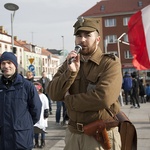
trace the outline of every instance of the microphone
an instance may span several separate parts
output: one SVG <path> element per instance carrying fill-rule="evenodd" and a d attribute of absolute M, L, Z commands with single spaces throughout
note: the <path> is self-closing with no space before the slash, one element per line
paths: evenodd
<path fill-rule="evenodd" d="M 75 48 L 75 50 L 77 54 L 81 52 L 80 51 L 82 50 L 82 47 L 79 45 L 76 45 Z M 68 64 L 70 64 L 76 59 L 73 57 L 68 60 Z"/>

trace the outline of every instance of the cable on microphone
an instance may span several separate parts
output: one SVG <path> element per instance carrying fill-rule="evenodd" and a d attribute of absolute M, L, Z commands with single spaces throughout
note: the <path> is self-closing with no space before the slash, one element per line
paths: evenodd
<path fill-rule="evenodd" d="M 77 54 L 81 52 L 80 51 L 82 50 L 82 47 L 79 45 L 76 45 L 75 48 L 75 50 Z M 73 57 L 68 60 L 68 64 L 71 64 L 75 59 L 75 57 Z"/>

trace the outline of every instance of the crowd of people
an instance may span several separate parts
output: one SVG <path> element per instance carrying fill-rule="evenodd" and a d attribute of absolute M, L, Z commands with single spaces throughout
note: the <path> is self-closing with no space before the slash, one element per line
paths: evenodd
<path fill-rule="evenodd" d="M 49 97 L 46 92 L 46 89 L 50 81 L 46 76 L 46 72 L 43 70 L 40 80 L 35 81 L 33 73 L 30 71 L 26 71 L 26 77 L 22 76 L 22 74 L 18 73 L 18 68 L 17 57 L 11 52 L 4 52 L 0 58 L 0 67 L 3 74 L 0 81 L 0 91 L 1 89 L 0 96 L 0 150 L 8 150 L 10 149 L 15 150 L 19 149 L 26 150 L 30 150 L 34 147 L 35 148 L 43 148 L 45 145 L 45 137 L 46 129 L 48 126 L 48 118 L 52 113 L 51 101 Z"/>
<path fill-rule="evenodd" d="M 52 111 L 52 102 L 48 95 L 47 94 L 46 90 L 48 85 L 50 81 L 50 80 L 47 76 L 46 72 L 44 70 L 41 74 L 41 78 L 40 79 L 36 81 L 32 72 L 31 71 L 27 71 L 26 74 L 26 78 L 27 80 L 32 82 L 35 86 L 39 95 L 40 99 L 42 103 L 42 106 L 40 119 L 34 126 L 34 134 L 35 132 L 34 139 L 34 148 L 43 148 L 45 145 L 45 137 L 46 129 L 48 126 L 47 120 L 48 116 L 53 114 Z M 59 102 L 56 102 L 56 110 L 55 114 L 56 126 L 59 127 L 66 125 L 66 120 L 67 122 L 68 118 L 66 110 L 65 103 L 61 101 L 57 101 Z"/>
<path fill-rule="evenodd" d="M 140 103 L 145 103 L 150 100 L 150 85 L 145 83 L 137 76 L 136 72 L 131 73 L 125 72 L 125 74 L 122 78 L 121 66 L 120 59 L 113 54 L 106 54 L 101 51 L 100 46 L 101 37 L 100 36 L 100 30 L 99 21 L 100 20 L 80 17 L 73 26 L 74 27 L 75 45 L 78 45 L 80 53 L 75 50 L 71 51 L 62 65 L 61 65 L 51 81 L 48 78 L 45 71 L 43 71 L 39 80 L 35 81 L 31 71 L 27 71 L 26 78 L 18 73 L 18 65 L 16 56 L 10 52 L 4 52 L 0 58 L 0 68 L 3 74 L 0 80 L 0 150 L 32 150 L 32 148 L 43 148 L 45 145 L 45 137 L 46 129 L 48 126 L 48 117 L 53 114 L 51 101 L 56 101 L 56 126 L 61 124 L 61 109 L 63 106 L 63 119 L 62 124 L 64 125 L 68 119 L 65 140 L 65 146 L 64 150 L 90 150 L 94 149 L 101 150 L 107 149 L 116 150 L 121 150 L 121 139 L 117 124 L 114 116 L 120 112 L 120 106 L 131 104 L 133 108 L 140 108 Z M 96 131 L 92 129 L 92 134 L 91 131 L 91 123 L 95 125 L 97 121 L 105 122 L 102 127 L 100 125 L 96 126 Z M 120 97 L 120 103 L 118 97 Z M 85 128 L 87 132 L 84 131 Z"/>
<path fill-rule="evenodd" d="M 124 100 L 125 105 L 131 104 L 131 108 L 140 108 L 140 103 L 145 103 L 149 101 L 150 101 L 150 87 L 149 83 L 144 83 L 143 78 L 140 78 L 137 73 L 138 72 L 131 72 L 133 73 L 125 72 L 124 76 L 123 77 L 122 89 L 122 93 L 120 94 L 122 94 L 124 98 L 123 102 Z"/>

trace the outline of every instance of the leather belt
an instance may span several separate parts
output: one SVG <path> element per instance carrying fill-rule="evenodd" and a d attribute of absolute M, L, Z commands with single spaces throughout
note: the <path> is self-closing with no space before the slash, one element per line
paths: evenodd
<path fill-rule="evenodd" d="M 109 120 L 104 120 L 106 126 L 106 130 L 108 131 L 112 129 L 111 128 L 117 127 L 119 125 L 119 121 L 111 119 Z M 83 128 L 85 124 L 81 123 L 77 123 L 71 120 L 70 119 L 68 125 L 73 126 L 76 130 L 77 128 L 77 131 L 84 133 L 84 129 Z"/>
<path fill-rule="evenodd" d="M 83 130 L 84 125 L 80 123 L 77 123 L 76 126 L 78 131 L 80 132 L 84 132 L 84 128 Z"/>

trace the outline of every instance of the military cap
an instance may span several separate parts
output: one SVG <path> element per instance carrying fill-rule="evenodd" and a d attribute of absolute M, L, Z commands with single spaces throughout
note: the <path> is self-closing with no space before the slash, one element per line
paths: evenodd
<path fill-rule="evenodd" d="M 74 27 L 74 35 L 76 35 L 78 31 L 91 31 L 89 32 L 98 31 L 96 32 L 100 33 L 100 27 L 99 20 L 98 20 L 94 18 L 86 18 L 80 17 L 76 22 L 73 27 Z"/>

